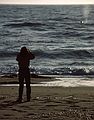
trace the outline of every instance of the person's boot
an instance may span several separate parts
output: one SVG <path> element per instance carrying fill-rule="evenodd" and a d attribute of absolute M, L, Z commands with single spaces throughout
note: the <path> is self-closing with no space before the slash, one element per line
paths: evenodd
<path fill-rule="evenodd" d="M 15 101 L 18 103 L 22 103 L 22 99 L 20 98 L 19 98 Z"/>
<path fill-rule="evenodd" d="M 30 97 L 27 97 L 27 102 L 30 102 Z"/>

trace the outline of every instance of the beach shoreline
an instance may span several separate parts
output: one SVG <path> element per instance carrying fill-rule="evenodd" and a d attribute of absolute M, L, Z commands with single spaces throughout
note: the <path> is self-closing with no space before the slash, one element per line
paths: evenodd
<path fill-rule="evenodd" d="M 17 74 L 9 74 L 5 75 L 1 75 L 0 78 L 0 84 L 18 84 L 19 83 L 18 76 Z M 55 80 L 54 77 L 46 76 L 41 75 L 31 74 L 31 75 L 30 79 L 32 84 L 35 84 L 33 83 L 37 84 L 44 81 L 51 81 Z"/>
<path fill-rule="evenodd" d="M 30 102 L 26 102 L 26 93 L 25 88 L 24 86 L 23 98 L 23 102 L 19 104 L 20 103 L 16 103 L 16 100 L 18 96 L 18 87 L 12 86 L 7 87 L 1 86 L 0 87 L 0 120 L 4 119 L 5 120 L 15 120 L 19 119 L 26 120 L 39 120 L 37 119 L 46 120 L 85 120 L 90 119 L 88 120 L 93 120 L 94 118 L 94 87 L 83 86 L 77 87 L 71 87 L 49 86 L 31 86 L 31 98 Z M 46 79 L 48 81 L 54 80 L 53 78 L 49 79 L 50 78 L 34 78 L 32 79 L 38 81 L 38 79 L 41 81 L 45 80 Z M 9 79 L 9 81 L 15 80 L 12 78 L 3 77 L 2 80 L 6 80 Z M 17 80 L 17 79 L 18 78 L 14 79 Z"/>
<path fill-rule="evenodd" d="M 86 76 L 88 75 L 80 76 L 82 75 L 78 76 L 73 76 L 65 75 L 67 76 L 63 75 L 58 76 L 60 75 L 41 75 L 31 74 L 30 80 L 31 84 L 31 86 L 42 86 L 57 87 L 94 87 L 94 76 L 90 75 Z M 18 75 L 8 74 L 10 75 L 4 75 L 0 76 L 0 86 L 19 86 L 19 84 Z M 24 81 L 24 85 L 25 87 L 25 83 Z"/>

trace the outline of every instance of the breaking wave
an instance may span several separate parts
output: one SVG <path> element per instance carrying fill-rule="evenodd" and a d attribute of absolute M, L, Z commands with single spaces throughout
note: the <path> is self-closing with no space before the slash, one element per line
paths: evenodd
<path fill-rule="evenodd" d="M 41 69 L 37 69 L 35 70 L 36 69 L 31 70 L 31 71 L 36 73 L 39 74 L 43 74 L 46 75 L 44 74 L 53 75 L 94 75 L 94 69 L 90 69 L 80 68 L 61 68 L 47 69 L 43 68 Z M 34 71 L 33 71 L 33 70 L 34 70 Z"/>
<path fill-rule="evenodd" d="M 40 68 L 32 67 L 34 68 L 30 68 L 30 70 L 31 74 L 42 75 L 74 75 L 78 76 L 87 75 L 94 75 L 94 68 L 89 69 L 91 68 L 88 69 L 83 67 L 84 68 L 79 68 L 75 67 L 75 68 L 70 67 L 56 68 Z M 17 74 L 18 68 L 17 66 L 7 66 L 5 67 L 1 67 L 0 72 L 0 74 Z"/>

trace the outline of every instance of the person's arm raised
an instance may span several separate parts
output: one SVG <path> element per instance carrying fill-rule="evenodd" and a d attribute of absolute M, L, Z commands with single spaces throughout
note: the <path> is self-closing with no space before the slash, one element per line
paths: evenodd
<path fill-rule="evenodd" d="M 35 57 L 35 56 L 32 52 L 28 52 L 30 53 L 30 59 L 34 59 Z"/>

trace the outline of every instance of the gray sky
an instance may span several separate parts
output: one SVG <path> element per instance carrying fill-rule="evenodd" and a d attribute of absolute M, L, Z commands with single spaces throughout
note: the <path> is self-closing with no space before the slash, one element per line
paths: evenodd
<path fill-rule="evenodd" d="M 94 0 L 0 0 L 0 4 L 94 4 Z"/>

